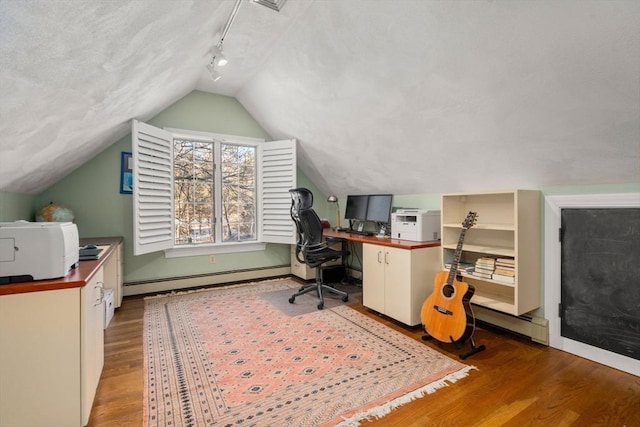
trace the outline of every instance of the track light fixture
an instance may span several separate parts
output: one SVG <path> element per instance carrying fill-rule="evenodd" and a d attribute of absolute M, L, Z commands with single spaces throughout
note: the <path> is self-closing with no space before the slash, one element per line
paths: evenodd
<path fill-rule="evenodd" d="M 221 75 L 216 69 L 215 57 L 216 56 L 212 57 L 210 62 L 206 67 L 211 77 L 214 82 L 218 81 L 222 76 Z"/>
<path fill-rule="evenodd" d="M 215 57 L 216 59 L 216 65 L 220 67 L 225 66 L 228 62 L 228 61 L 221 48 L 219 50 L 220 53 Z"/>
<path fill-rule="evenodd" d="M 222 44 L 220 43 L 212 48 L 210 54 L 212 58 L 211 60 L 216 66 L 221 67 L 227 64 L 229 62 L 228 61 L 222 49 Z"/>
<path fill-rule="evenodd" d="M 228 62 L 228 61 L 222 49 L 224 40 L 233 22 L 243 0 L 236 0 L 236 3 L 225 25 L 219 41 L 212 50 L 210 63 L 206 66 L 214 82 L 218 80 L 222 77 L 215 67 L 224 67 Z"/>

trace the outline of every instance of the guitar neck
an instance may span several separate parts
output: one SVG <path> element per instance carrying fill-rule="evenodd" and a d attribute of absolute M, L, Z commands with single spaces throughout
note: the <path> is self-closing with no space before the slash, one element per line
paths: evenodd
<path fill-rule="evenodd" d="M 463 228 L 461 231 L 459 239 L 454 255 L 451 267 L 448 275 L 447 282 L 449 284 L 453 283 L 456 273 L 458 269 L 459 263 L 462 253 L 462 249 L 465 236 L 467 229 Z"/>

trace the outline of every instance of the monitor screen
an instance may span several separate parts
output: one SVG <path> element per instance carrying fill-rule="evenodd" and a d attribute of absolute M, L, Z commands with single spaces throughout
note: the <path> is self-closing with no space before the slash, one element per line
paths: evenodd
<path fill-rule="evenodd" d="M 366 220 L 367 209 L 368 197 L 367 195 L 347 195 L 347 201 L 345 211 L 345 219 L 354 220 L 359 220 L 363 221 Z"/>
<path fill-rule="evenodd" d="M 367 221 L 383 223 L 390 223 L 391 212 L 392 208 L 392 197 L 391 193 L 386 195 L 368 195 L 368 205 L 366 217 Z"/>

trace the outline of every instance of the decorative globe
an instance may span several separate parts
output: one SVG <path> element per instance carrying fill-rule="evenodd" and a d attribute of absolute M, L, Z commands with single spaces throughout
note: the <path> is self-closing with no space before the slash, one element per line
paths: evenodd
<path fill-rule="evenodd" d="M 36 222 L 73 222 L 74 218 L 73 212 L 67 207 L 51 203 L 43 207 L 37 211 L 36 216 Z"/>

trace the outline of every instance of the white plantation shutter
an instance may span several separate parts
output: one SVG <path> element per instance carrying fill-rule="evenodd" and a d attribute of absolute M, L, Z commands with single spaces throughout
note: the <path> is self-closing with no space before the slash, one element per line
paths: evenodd
<path fill-rule="evenodd" d="M 261 212 L 260 220 L 262 233 L 261 242 L 295 244 L 296 240 L 294 224 L 290 216 L 291 197 L 288 190 L 296 187 L 297 166 L 296 159 L 296 139 L 275 141 L 258 145 L 259 162 L 258 175 L 260 184 L 258 198 L 260 202 L 259 212 Z"/>
<path fill-rule="evenodd" d="M 134 256 L 169 248 L 173 246 L 173 169 L 172 135 L 168 132 L 141 122 L 134 120 L 132 124 L 132 147 L 134 163 L 133 172 L 134 181 L 133 190 L 134 240 Z"/>

